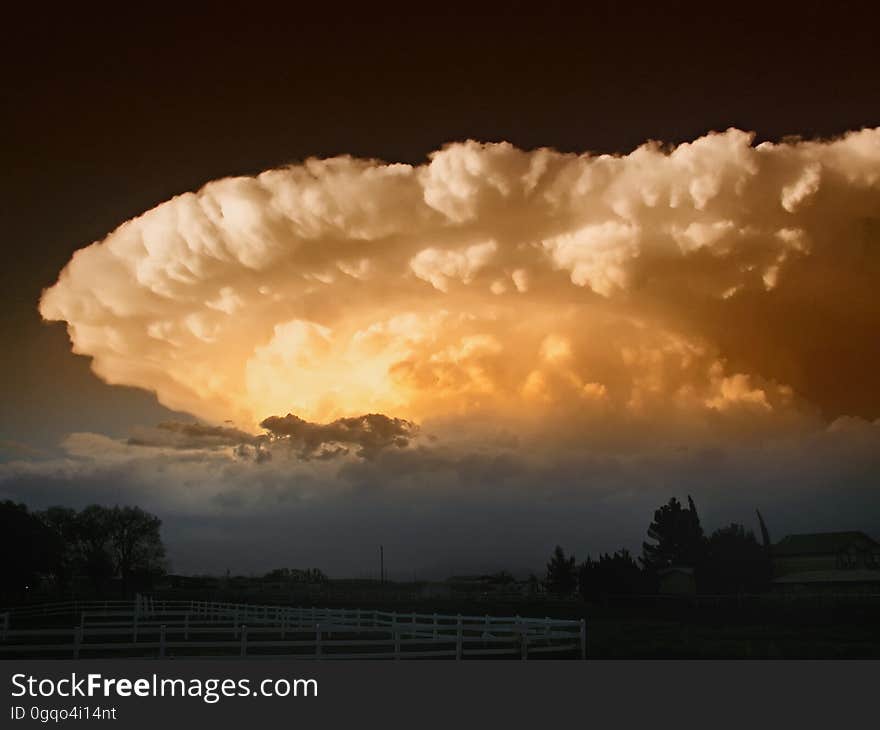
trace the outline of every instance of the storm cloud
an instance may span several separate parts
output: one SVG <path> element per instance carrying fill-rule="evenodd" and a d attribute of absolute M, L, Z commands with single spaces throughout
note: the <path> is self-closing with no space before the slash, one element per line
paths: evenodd
<path fill-rule="evenodd" d="M 825 418 L 880 415 L 880 383 L 874 375 L 880 355 L 880 300 L 873 294 L 880 268 L 880 129 L 867 129 L 827 141 L 794 140 L 753 145 L 751 134 L 730 128 L 672 148 L 651 141 L 626 155 L 578 155 L 469 141 L 445 146 L 420 167 L 351 158 L 314 159 L 251 177 L 221 179 L 164 203 L 75 254 L 39 304 L 44 319 L 66 321 L 74 351 L 91 357 L 94 371 L 109 383 L 132 385 L 155 392 L 164 405 L 256 434 L 261 420 L 289 410 L 308 420 L 325 422 L 373 411 L 419 422 L 485 414 L 540 423 L 609 417 L 665 424 L 748 410 L 758 419 L 810 412 Z"/>
<path fill-rule="evenodd" d="M 222 553 L 242 569 L 267 568 L 284 556 L 322 555 L 325 568 L 352 573 L 366 546 L 384 542 L 410 568 L 472 569 L 475 554 L 489 567 L 526 565 L 561 541 L 577 552 L 637 548 L 652 510 L 673 495 L 693 494 L 709 527 L 750 518 L 757 506 L 777 530 L 876 529 L 880 401 L 880 297 L 880 129 L 865 129 L 831 140 L 792 140 L 754 145 L 752 134 L 733 129 L 674 147 L 649 142 L 626 155 L 578 155 L 469 141 L 445 146 L 419 167 L 350 158 L 316 159 L 249 177 L 222 179 L 163 203 L 74 255 L 39 304 L 44 319 L 66 322 L 74 352 L 91 357 L 94 371 L 105 381 L 148 389 L 165 405 L 203 421 L 137 429 L 128 440 L 72 433 L 58 458 L 0 464 L 1 491 L 46 503 L 61 494 L 102 501 L 123 495 L 160 513 L 177 527 L 177 555 L 199 565 Z"/>

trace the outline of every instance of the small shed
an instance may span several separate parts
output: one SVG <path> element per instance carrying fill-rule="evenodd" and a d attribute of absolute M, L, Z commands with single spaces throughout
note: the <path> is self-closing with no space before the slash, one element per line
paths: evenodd
<path fill-rule="evenodd" d="M 696 595 L 696 583 L 694 569 L 688 566 L 680 566 L 674 565 L 658 571 L 659 583 L 659 593 L 669 595 Z"/>

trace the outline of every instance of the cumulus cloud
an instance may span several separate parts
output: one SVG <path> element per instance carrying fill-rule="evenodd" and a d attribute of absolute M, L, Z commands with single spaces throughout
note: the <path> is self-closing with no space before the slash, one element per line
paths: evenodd
<path fill-rule="evenodd" d="M 753 144 L 753 135 L 733 129 L 669 148 L 651 141 L 626 155 L 578 155 L 469 141 L 443 147 L 419 167 L 350 158 L 317 159 L 254 176 L 217 180 L 158 206 L 76 253 L 39 304 L 44 319 L 66 321 L 74 351 L 92 357 L 94 371 L 107 382 L 148 388 L 166 405 L 217 424 L 231 418 L 238 429 L 257 434 L 260 421 L 288 409 L 311 421 L 330 421 L 376 411 L 419 422 L 487 414 L 545 424 L 572 419 L 694 423 L 746 417 L 763 421 L 795 412 L 874 417 L 880 414 L 880 381 L 874 376 L 880 356 L 880 301 L 874 293 L 880 268 L 880 129 L 867 129 L 832 140 Z"/>

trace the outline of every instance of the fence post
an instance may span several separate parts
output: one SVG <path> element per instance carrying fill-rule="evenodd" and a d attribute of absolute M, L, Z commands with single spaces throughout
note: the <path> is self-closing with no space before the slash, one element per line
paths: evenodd
<path fill-rule="evenodd" d="M 417 622 L 417 616 L 414 610 L 411 615 L 412 627 L 411 634 L 411 638 L 416 638 L 417 634 L 416 626 Z"/>
<path fill-rule="evenodd" d="M 10 615 L 8 611 L 3 614 L 2 641 L 6 641 L 10 623 Z"/>
<path fill-rule="evenodd" d="M 241 639 L 240 656 L 245 657 L 247 654 L 247 646 L 248 628 L 247 624 L 241 625 Z"/>
<path fill-rule="evenodd" d="M 138 634 L 139 614 L 136 612 L 134 616 L 133 623 L 133 643 L 137 643 L 138 638 Z"/>
<path fill-rule="evenodd" d="M 436 641 L 438 637 L 438 619 L 437 614 L 438 613 L 434 612 L 433 617 L 433 640 Z"/>
<path fill-rule="evenodd" d="M 586 659 L 586 623 L 584 617 L 580 621 L 579 633 L 580 635 L 580 641 L 581 659 Z"/>
<path fill-rule="evenodd" d="M 393 633 L 396 633 L 397 629 L 397 612 L 393 610 L 392 615 L 391 627 Z"/>
<path fill-rule="evenodd" d="M 361 627 L 361 612 L 360 608 L 356 608 L 356 626 L 359 630 Z"/>
<path fill-rule="evenodd" d="M 463 630 L 461 614 L 457 614 L 457 621 L 456 644 L 456 660 L 461 660 L 463 655 Z"/>
<path fill-rule="evenodd" d="M 375 608 L 372 613 L 372 626 L 375 627 L 378 625 L 378 616 L 377 611 Z"/>
<path fill-rule="evenodd" d="M 551 622 L 550 618 L 545 616 L 545 631 L 544 629 L 545 639 L 549 642 L 551 630 Z"/>
<path fill-rule="evenodd" d="M 160 625 L 159 638 L 159 657 L 164 658 L 166 654 L 166 628 L 165 624 Z"/>
<path fill-rule="evenodd" d="M 321 628 L 320 624 L 315 624 L 315 630 L 316 634 L 315 643 L 315 655 L 316 659 L 320 659 L 322 652 L 322 648 L 321 641 L 322 635 Z"/>
<path fill-rule="evenodd" d="M 82 628 L 83 627 L 79 626 L 74 628 L 74 636 L 73 659 L 79 659 L 80 652 L 80 648 L 82 641 L 83 633 Z"/>
<path fill-rule="evenodd" d="M 526 630 L 521 633 L 521 660 L 528 660 L 528 629 L 526 626 Z"/>
<path fill-rule="evenodd" d="M 401 656 L 400 632 L 396 630 L 394 632 L 394 660 L 400 660 Z"/>
<path fill-rule="evenodd" d="M 189 639 L 189 619 L 190 613 L 186 613 L 184 620 L 184 639 L 187 640 Z"/>

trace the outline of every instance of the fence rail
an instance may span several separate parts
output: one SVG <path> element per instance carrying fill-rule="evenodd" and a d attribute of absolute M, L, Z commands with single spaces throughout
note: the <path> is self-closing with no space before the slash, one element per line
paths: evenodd
<path fill-rule="evenodd" d="M 200 601 L 166 601 L 140 595 L 133 601 L 101 601 L 57 603 L 11 609 L 0 615 L 0 655 L 106 656 L 113 655 L 195 658 L 211 656 L 282 656 L 319 659 L 352 659 L 469 658 L 510 655 L 525 659 L 535 654 L 566 653 L 586 658 L 586 621 L 523 617 L 505 617 L 333 608 L 309 608 Z M 11 624 L 62 615 L 76 616 L 80 622 L 72 628 L 14 628 Z"/>

